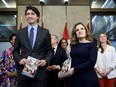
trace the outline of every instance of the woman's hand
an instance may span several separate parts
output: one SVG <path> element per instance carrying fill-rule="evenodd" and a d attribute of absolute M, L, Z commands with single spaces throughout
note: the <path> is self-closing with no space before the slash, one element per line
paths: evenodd
<path fill-rule="evenodd" d="M 7 71 L 5 71 L 8 76 L 13 77 L 14 76 L 12 72 L 5 70 Z"/>
<path fill-rule="evenodd" d="M 110 67 L 109 68 L 106 72 L 105 74 L 107 75 L 114 69 Z"/>
<path fill-rule="evenodd" d="M 71 68 L 68 72 L 68 76 L 73 75 L 75 71 L 74 72 L 74 68 Z"/>

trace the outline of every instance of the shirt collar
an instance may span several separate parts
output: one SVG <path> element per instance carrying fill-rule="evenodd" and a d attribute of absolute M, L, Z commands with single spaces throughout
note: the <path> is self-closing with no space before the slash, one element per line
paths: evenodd
<path fill-rule="evenodd" d="M 57 45 L 54 47 L 56 51 L 57 48 Z"/>
<path fill-rule="evenodd" d="M 35 29 L 33 30 L 37 29 L 38 25 L 37 24 L 33 26 L 29 25 L 28 26 L 29 32 L 32 27 Z"/>

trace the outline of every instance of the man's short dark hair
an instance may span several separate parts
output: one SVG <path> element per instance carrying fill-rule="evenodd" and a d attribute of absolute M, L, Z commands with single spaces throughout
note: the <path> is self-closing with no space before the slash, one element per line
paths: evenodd
<path fill-rule="evenodd" d="M 38 9 L 37 8 L 30 5 L 28 6 L 27 6 L 25 11 L 25 15 L 26 17 L 27 10 L 31 10 L 36 13 L 37 16 L 40 17 L 40 13 Z M 39 21 L 39 19 L 37 19 L 37 24 Z"/>
<path fill-rule="evenodd" d="M 31 10 L 36 13 L 37 16 L 40 17 L 40 13 L 38 9 L 37 8 L 30 5 L 28 7 L 27 5 L 25 12 L 25 17 L 26 15 L 27 10 Z"/>

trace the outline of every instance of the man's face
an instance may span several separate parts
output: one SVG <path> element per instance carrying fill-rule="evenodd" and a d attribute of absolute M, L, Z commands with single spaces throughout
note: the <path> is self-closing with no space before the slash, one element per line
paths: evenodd
<path fill-rule="evenodd" d="M 39 19 L 39 18 L 35 12 L 34 12 L 30 9 L 28 10 L 27 10 L 26 14 L 26 18 L 27 22 L 31 25 L 33 25 L 37 23 L 37 19 Z"/>
<path fill-rule="evenodd" d="M 51 36 L 51 42 L 52 46 L 56 44 L 57 42 L 56 38 L 54 37 L 56 36 Z"/>

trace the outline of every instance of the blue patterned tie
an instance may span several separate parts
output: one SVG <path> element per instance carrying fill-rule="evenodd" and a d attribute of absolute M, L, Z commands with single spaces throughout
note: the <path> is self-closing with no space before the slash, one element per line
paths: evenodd
<path fill-rule="evenodd" d="M 30 37 L 29 37 L 31 46 L 33 49 L 33 43 L 34 35 L 34 31 L 33 33 L 34 28 L 31 28 L 30 33 Z"/>

